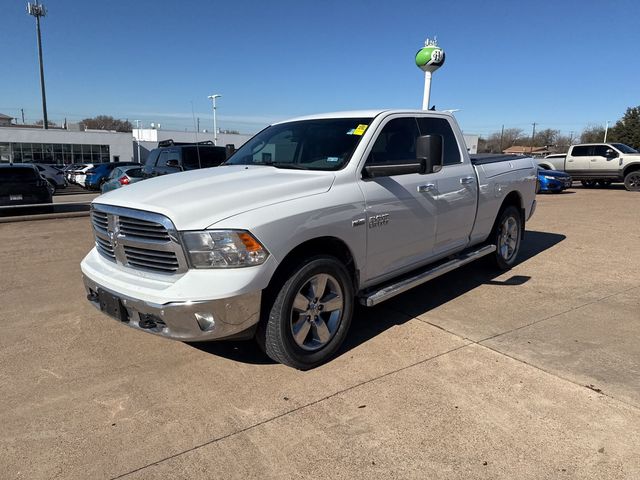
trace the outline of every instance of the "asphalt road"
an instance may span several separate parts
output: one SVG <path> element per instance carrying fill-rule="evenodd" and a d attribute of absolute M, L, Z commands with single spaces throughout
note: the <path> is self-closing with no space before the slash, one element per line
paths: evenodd
<path fill-rule="evenodd" d="M 0 478 L 66 478 L 218 478 L 471 479 L 640 478 L 640 195 L 617 188 L 594 190 L 575 189 L 562 195 L 542 195 L 523 246 L 522 261 L 511 271 L 498 276 L 477 263 L 451 273 L 376 308 L 359 310 L 347 343 L 336 360 L 307 373 L 270 363 L 251 342 L 187 345 L 134 331 L 97 313 L 85 300 L 78 264 L 93 242 L 87 217 L 0 224 L 0 321 Z"/>

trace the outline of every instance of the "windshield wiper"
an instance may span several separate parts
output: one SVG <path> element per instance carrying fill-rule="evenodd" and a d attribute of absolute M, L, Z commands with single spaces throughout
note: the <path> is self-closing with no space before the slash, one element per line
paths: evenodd
<path fill-rule="evenodd" d="M 277 168 L 293 169 L 304 170 L 309 170 L 299 164 L 298 164 L 287 162 L 266 162 L 262 164 L 268 166 L 273 166 Z"/>

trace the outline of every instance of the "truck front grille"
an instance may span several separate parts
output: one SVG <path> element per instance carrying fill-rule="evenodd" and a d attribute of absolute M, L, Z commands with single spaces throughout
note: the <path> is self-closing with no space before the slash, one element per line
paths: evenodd
<path fill-rule="evenodd" d="M 94 232 L 96 249 L 105 258 L 118 264 L 131 268 L 169 274 L 176 273 L 181 273 L 187 270 L 187 262 L 176 230 L 171 221 L 163 215 L 138 210 L 97 204 L 93 204 L 91 212 L 91 220 Z"/>

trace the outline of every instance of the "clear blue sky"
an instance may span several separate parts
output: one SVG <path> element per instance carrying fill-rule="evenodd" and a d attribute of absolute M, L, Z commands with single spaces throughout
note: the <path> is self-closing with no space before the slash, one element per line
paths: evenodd
<path fill-rule="evenodd" d="M 121 0 L 95 1 L 44 0 L 49 12 L 42 22 L 48 107 L 52 121 L 75 120 L 98 114 L 160 122 L 164 128 L 193 128 L 192 106 L 204 129 L 211 121 L 209 93 L 221 93 L 218 112 L 219 126 L 253 133 L 271 121 L 301 114 L 368 108 L 421 107 L 423 78 L 413 59 L 426 38 L 436 35 L 447 56 L 445 65 L 434 74 L 431 100 L 440 109 L 462 109 L 456 114 L 465 132 L 483 134 L 500 129 L 501 125 L 529 130 L 534 120 L 542 128 L 580 131 L 585 125 L 619 119 L 627 107 L 640 105 L 640 2 L 633 0 L 447 1 L 287 0 L 213 1 Z M 40 99 L 34 19 L 25 12 L 26 0 L 2 0 L 0 7 L 0 112 L 17 116 L 24 107 L 28 121 L 40 118 Z"/>

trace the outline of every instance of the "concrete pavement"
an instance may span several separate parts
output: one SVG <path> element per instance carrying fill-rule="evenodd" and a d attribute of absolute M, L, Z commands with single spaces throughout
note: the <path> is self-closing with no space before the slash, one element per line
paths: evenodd
<path fill-rule="evenodd" d="M 337 359 L 311 372 L 300 372 L 269 362 L 251 342 L 184 345 L 128 329 L 96 312 L 84 299 L 78 263 L 92 243 L 89 219 L 81 218 L 0 224 L 2 283 L 0 291 L 0 315 L 4 328 L 0 340 L 0 464 L 3 478 L 520 478 L 640 478 L 640 312 L 640 196 L 620 189 L 593 190 L 575 189 L 563 195 L 542 195 L 523 247 L 521 264 L 501 276 L 476 263 L 431 282 L 374 309 L 359 310 L 346 345 Z"/>

